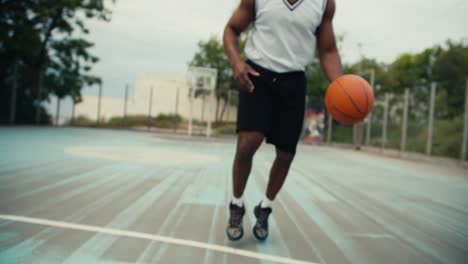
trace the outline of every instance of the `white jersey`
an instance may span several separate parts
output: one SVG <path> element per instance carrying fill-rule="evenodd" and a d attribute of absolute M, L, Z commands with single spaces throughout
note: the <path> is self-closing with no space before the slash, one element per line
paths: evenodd
<path fill-rule="evenodd" d="M 256 16 L 249 36 L 247 42 L 245 50 L 247 58 L 257 64 L 265 68 L 275 72 L 281 73 L 293 71 L 304 71 L 306 66 L 312 63 L 315 54 L 316 44 L 316 30 L 320 26 L 326 7 L 327 0 L 298 0 L 295 4 L 291 5 L 287 0 L 256 0 L 255 9 Z"/>

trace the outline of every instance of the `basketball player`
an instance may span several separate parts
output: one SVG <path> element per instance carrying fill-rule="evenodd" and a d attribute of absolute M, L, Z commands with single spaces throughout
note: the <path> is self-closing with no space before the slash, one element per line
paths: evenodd
<path fill-rule="evenodd" d="M 302 129 L 304 114 L 306 80 L 304 71 L 306 66 L 313 61 L 316 45 L 322 68 L 330 82 L 342 75 L 342 67 L 336 45 L 332 22 L 335 11 L 335 0 L 241 0 L 240 4 L 233 14 L 225 28 L 224 35 L 224 46 L 232 67 L 236 84 L 239 90 L 239 99 L 237 129 L 238 135 L 237 147 L 233 168 L 233 196 L 229 206 L 230 216 L 226 232 L 229 240 L 239 240 L 243 235 L 242 219 L 245 213 L 243 195 L 252 164 L 252 158 L 264 139 L 276 147 L 276 158 L 272 165 L 265 197 L 253 210 L 257 220 L 252 233 L 258 240 L 265 240 L 268 235 L 268 218 L 272 211 L 271 206 L 283 184 L 296 152 L 296 146 Z M 250 26 L 251 28 L 245 49 L 247 61 L 242 61 L 239 55 L 239 35 Z"/>

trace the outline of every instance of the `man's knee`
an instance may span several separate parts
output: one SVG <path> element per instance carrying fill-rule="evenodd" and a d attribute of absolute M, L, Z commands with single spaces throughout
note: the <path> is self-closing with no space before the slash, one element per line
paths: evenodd
<path fill-rule="evenodd" d="M 264 135 L 260 133 L 256 132 L 240 132 L 240 134 L 238 140 L 236 156 L 236 160 L 237 159 L 241 161 L 250 161 L 253 157 L 258 148 L 262 142 L 264 137 Z"/>
<path fill-rule="evenodd" d="M 240 144 L 237 149 L 236 155 L 236 159 L 240 161 L 251 161 L 256 151 L 257 147 L 252 145 L 246 144 Z"/>
<path fill-rule="evenodd" d="M 277 161 L 282 163 L 283 164 L 291 164 L 294 159 L 295 155 L 295 154 L 279 150 L 280 149 L 277 149 L 276 154 L 276 159 Z"/>

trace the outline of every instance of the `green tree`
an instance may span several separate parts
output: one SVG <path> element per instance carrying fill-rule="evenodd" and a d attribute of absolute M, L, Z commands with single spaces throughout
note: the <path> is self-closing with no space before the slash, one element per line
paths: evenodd
<path fill-rule="evenodd" d="M 390 79 L 390 85 L 389 90 L 395 92 L 402 92 L 406 87 L 411 89 L 419 85 L 423 85 L 427 86 L 431 82 L 433 77 L 432 72 L 433 63 L 431 60 L 435 59 L 441 52 L 441 48 L 437 46 L 432 48 L 426 49 L 423 52 L 414 54 L 409 53 L 405 53 L 401 55 L 390 65 L 388 70 Z"/>
<path fill-rule="evenodd" d="M 0 84 L 4 87 L 0 92 L 0 122 L 7 122 L 9 110 L 11 90 L 15 80 L 17 80 L 18 93 L 17 118 L 18 123 L 29 123 L 34 121 L 35 106 L 48 99 L 50 95 L 54 94 L 61 98 L 71 96 L 73 100 L 77 101 L 81 100 L 81 89 L 86 85 L 92 85 L 102 81 L 97 77 L 89 74 L 92 65 L 99 60 L 88 51 L 94 45 L 82 37 L 76 37 L 77 30 L 84 35 L 90 33 L 85 24 L 86 19 L 96 19 L 109 21 L 111 12 L 107 7 L 106 0 L 85 0 L 81 1 L 69 0 L 30 0 L 26 1 L 6 0 L 0 0 Z M 42 106 L 40 109 L 42 122 L 46 122 L 48 118 Z"/>
<path fill-rule="evenodd" d="M 438 117 L 451 119 L 462 114 L 464 109 L 464 96 L 468 74 L 468 43 L 459 42 L 459 43 L 448 41 L 446 46 L 437 58 L 434 64 L 432 71 L 435 81 L 439 83 L 439 87 L 438 89 L 443 91 L 437 101 L 437 105 L 446 107 L 445 111 L 438 111 Z"/>
<path fill-rule="evenodd" d="M 460 42 L 447 41 L 446 45 L 439 45 L 426 49 L 419 53 L 406 53 L 399 56 L 394 62 L 389 65 L 387 70 L 388 82 L 384 90 L 385 91 L 401 94 L 405 88 L 409 88 L 414 96 L 416 102 L 419 102 L 413 108 L 411 112 L 419 116 L 425 115 L 428 110 L 428 103 L 430 91 L 430 83 L 434 81 L 438 86 L 438 92 L 436 100 L 437 111 L 436 112 L 438 118 L 444 118 L 451 119 L 463 113 L 464 95 L 465 84 L 468 73 L 468 44 Z"/>
<path fill-rule="evenodd" d="M 345 73 L 361 75 L 364 79 L 365 78 L 370 84 L 371 80 L 370 70 L 374 70 L 375 74 L 374 78 L 374 91 L 377 95 L 382 92 L 387 91 L 391 85 L 391 78 L 388 72 L 388 67 L 386 64 L 379 62 L 376 59 L 364 57 L 357 62 L 353 64 L 347 65 L 345 64 L 344 69 L 345 67 Z M 379 85 L 381 90 L 377 90 Z"/>

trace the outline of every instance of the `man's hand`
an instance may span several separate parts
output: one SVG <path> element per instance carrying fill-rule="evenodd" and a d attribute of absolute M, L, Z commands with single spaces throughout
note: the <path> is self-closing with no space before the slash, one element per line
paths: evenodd
<path fill-rule="evenodd" d="M 251 93 L 253 92 L 255 88 L 251 80 L 250 79 L 249 74 L 253 76 L 259 76 L 260 74 L 256 71 L 249 65 L 242 61 L 233 66 L 234 75 L 234 79 L 238 90 L 245 91 Z"/>

